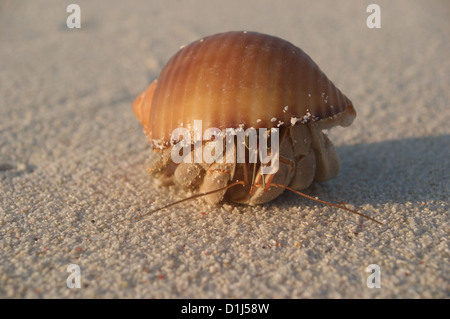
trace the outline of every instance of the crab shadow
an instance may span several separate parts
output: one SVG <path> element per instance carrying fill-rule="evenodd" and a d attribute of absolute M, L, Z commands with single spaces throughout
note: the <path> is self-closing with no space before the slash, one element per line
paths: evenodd
<path fill-rule="evenodd" d="M 363 143 L 336 147 L 341 163 L 341 169 L 338 177 L 325 183 L 315 183 L 304 192 L 314 196 L 318 196 L 322 199 L 337 202 L 344 200 L 350 202 L 375 205 L 389 203 L 423 202 L 430 201 L 448 201 L 450 185 L 450 135 L 393 140 L 367 144 Z M 313 206 L 317 204 L 302 198 L 294 199 L 296 194 L 289 194 L 275 200 L 283 205 L 289 205 L 286 200 Z"/>

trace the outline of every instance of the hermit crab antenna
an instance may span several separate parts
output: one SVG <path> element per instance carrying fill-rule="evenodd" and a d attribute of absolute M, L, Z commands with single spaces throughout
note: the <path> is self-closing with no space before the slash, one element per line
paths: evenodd
<path fill-rule="evenodd" d="M 214 190 L 197 194 L 191 196 L 171 203 L 162 207 L 158 208 L 144 214 L 145 215 L 138 216 L 141 218 L 149 215 L 167 208 L 177 205 L 186 201 L 205 196 L 213 194 L 222 191 L 226 190 L 238 185 L 242 185 L 245 186 L 247 182 L 243 181 L 236 181 L 224 187 Z"/>
<path fill-rule="evenodd" d="M 280 187 L 286 189 L 299 195 L 314 201 L 337 208 L 342 209 L 365 218 L 374 222 L 380 225 L 384 224 L 375 219 L 359 212 L 355 210 L 350 209 L 342 205 L 337 204 L 325 201 L 311 196 L 285 185 L 274 183 L 270 183 L 270 186 L 276 187 Z M 141 218 L 145 217 L 149 215 L 162 210 L 196 198 L 198 198 L 206 196 L 229 189 L 238 185 L 246 186 L 248 182 L 244 181 L 236 181 L 226 186 L 212 191 L 196 194 L 191 196 L 171 203 L 162 207 L 158 208 L 139 216 Z M 255 187 L 262 187 L 266 190 L 268 188 L 260 184 L 256 184 Z M 122 220 L 118 222 L 125 221 Z"/>
<path fill-rule="evenodd" d="M 348 208 L 342 205 L 331 203 L 311 196 L 296 190 L 290 187 L 284 185 L 273 183 L 269 184 L 272 186 L 284 188 L 290 191 L 309 199 L 314 201 L 334 207 L 345 210 L 354 214 L 361 216 L 370 220 L 380 225 L 384 224 L 380 222 L 375 219 L 351 209 Z"/>

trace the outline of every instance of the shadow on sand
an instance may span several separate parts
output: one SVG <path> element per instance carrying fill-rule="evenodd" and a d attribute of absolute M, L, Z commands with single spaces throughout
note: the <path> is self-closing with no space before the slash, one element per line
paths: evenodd
<path fill-rule="evenodd" d="M 369 204 L 375 205 L 387 203 L 394 203 L 440 201 L 448 202 L 450 185 L 450 134 L 432 137 L 410 138 L 367 144 L 360 144 L 336 147 L 341 163 L 341 169 L 337 178 L 325 183 L 315 183 L 304 192 L 333 202 L 346 201 L 350 203 Z M 282 195 L 286 201 L 286 196 L 290 199 L 297 195 Z M 311 203 L 305 205 L 316 205 L 312 201 Z"/>

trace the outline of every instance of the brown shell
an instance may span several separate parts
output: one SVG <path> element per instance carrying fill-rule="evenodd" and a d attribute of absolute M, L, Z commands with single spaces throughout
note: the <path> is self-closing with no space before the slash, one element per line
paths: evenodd
<path fill-rule="evenodd" d="M 192 128 L 195 120 L 202 120 L 203 132 L 206 128 L 215 127 L 220 129 L 244 127 L 267 128 L 291 125 L 305 124 L 312 121 L 320 121 L 324 128 L 339 125 L 345 126 L 350 125 L 356 115 L 350 100 L 338 90 L 307 54 L 287 41 L 277 37 L 246 31 L 222 33 L 203 38 L 182 48 L 170 59 L 161 72 L 160 76 L 136 100 L 133 106 L 135 112 L 154 148 L 168 146 L 173 129 L 180 127 Z"/>

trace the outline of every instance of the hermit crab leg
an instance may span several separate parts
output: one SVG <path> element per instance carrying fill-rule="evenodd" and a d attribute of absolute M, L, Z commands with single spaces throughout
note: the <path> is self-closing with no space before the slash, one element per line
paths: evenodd
<path fill-rule="evenodd" d="M 253 164 L 253 171 L 252 176 L 251 189 L 249 193 L 249 199 L 251 195 L 253 195 L 256 188 L 255 184 L 256 176 L 256 164 L 257 163 Z M 246 181 L 247 179 L 248 181 L 247 172 L 244 171 Z M 245 164 L 244 168 L 246 166 Z M 259 178 L 258 179 L 259 181 Z"/>
<path fill-rule="evenodd" d="M 337 204 L 329 202 L 316 198 L 294 189 L 288 186 L 275 183 L 272 183 L 271 186 L 283 188 L 295 193 L 308 199 L 327 205 L 350 212 L 370 220 L 380 225 L 384 225 L 380 221 L 359 212 L 355 210 L 350 209 L 342 205 Z M 162 207 L 153 210 L 145 214 L 140 216 L 142 218 L 154 213 L 173 206 L 180 204 L 189 200 L 209 195 L 229 189 L 238 185 L 246 186 L 246 181 L 236 181 L 226 186 L 212 191 L 196 194 L 191 196 L 171 203 Z M 255 186 L 261 188 L 264 186 L 260 184 L 256 184 Z"/>
<path fill-rule="evenodd" d="M 245 186 L 245 182 L 243 181 L 236 181 L 224 187 L 213 190 L 212 191 L 204 192 L 197 194 L 191 196 L 171 203 L 162 207 L 153 210 L 145 214 L 140 216 L 141 218 L 149 215 L 156 212 L 182 203 L 186 201 L 201 197 L 206 196 L 229 189 L 233 187 L 238 185 L 242 185 Z"/>
<path fill-rule="evenodd" d="M 250 193 L 249 191 L 249 196 L 253 195 L 255 191 L 259 184 L 258 184 L 262 179 L 262 187 L 264 190 L 264 192 L 267 192 L 271 185 L 271 182 L 275 175 L 276 174 L 270 174 L 266 176 L 268 176 L 268 180 L 266 183 L 265 178 L 266 175 L 258 174 L 256 178 L 255 178 L 254 174 L 252 180 L 252 187 Z M 255 184 L 255 179 L 256 179 L 256 183 Z"/>
<path fill-rule="evenodd" d="M 380 225 L 384 225 L 383 224 L 375 219 L 351 209 L 341 205 L 332 203 L 318 199 L 296 190 L 284 185 L 273 183 L 272 186 L 284 188 L 311 200 L 338 208 L 348 211 L 355 214 L 366 218 Z"/>

